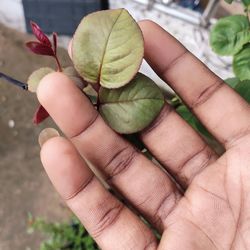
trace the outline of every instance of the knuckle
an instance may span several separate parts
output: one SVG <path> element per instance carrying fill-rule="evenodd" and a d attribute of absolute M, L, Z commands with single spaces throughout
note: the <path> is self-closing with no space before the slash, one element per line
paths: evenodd
<path fill-rule="evenodd" d="M 109 181 L 116 176 L 124 172 L 131 166 L 132 166 L 134 161 L 139 154 L 136 150 L 135 148 L 130 145 L 128 145 L 120 150 L 115 154 L 114 154 L 112 158 L 105 167 L 105 172 L 107 172 L 109 177 L 108 176 L 108 181 Z"/>
<path fill-rule="evenodd" d="M 193 110 L 209 100 L 221 87 L 225 86 L 224 83 L 224 81 L 220 79 L 217 79 L 214 83 L 202 90 L 199 94 L 194 100 L 190 106 L 191 109 Z"/>
<path fill-rule="evenodd" d="M 144 137 L 152 132 L 159 127 L 162 123 L 162 122 L 166 120 L 170 113 L 174 110 L 170 105 L 166 104 L 165 105 L 158 116 L 157 117 L 150 125 L 141 132 L 142 137 Z"/>
<path fill-rule="evenodd" d="M 120 203 L 119 203 L 114 206 L 110 206 L 103 214 L 99 219 L 96 224 L 95 227 L 91 233 L 94 238 L 98 238 L 103 232 L 114 224 L 117 220 L 122 212 L 124 208 L 124 205 Z"/>

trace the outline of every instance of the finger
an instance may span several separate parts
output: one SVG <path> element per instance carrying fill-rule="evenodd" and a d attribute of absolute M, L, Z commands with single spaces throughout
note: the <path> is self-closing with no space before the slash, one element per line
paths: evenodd
<path fill-rule="evenodd" d="M 41 82 L 38 89 L 38 96 L 39 100 L 62 130 L 72 141 L 76 146 L 81 155 L 85 157 L 95 166 L 105 173 L 106 177 L 110 184 L 116 187 L 120 192 L 127 199 L 154 225 L 161 231 L 164 227 L 164 222 L 169 213 L 174 209 L 181 196 L 176 187 L 165 173 L 140 153 L 125 140 L 108 127 L 89 101 L 68 77 L 60 73 L 54 73 L 45 77 Z"/>
<path fill-rule="evenodd" d="M 247 102 L 243 100 L 240 96 L 227 85 L 217 76 L 210 71 L 207 67 L 189 52 L 174 38 L 159 26 L 151 21 L 143 21 L 140 24 L 145 40 L 145 55 L 146 59 L 159 76 L 169 84 L 181 97 L 200 120 L 219 141 L 227 147 L 238 138 L 243 136 L 249 132 L 250 119 L 249 106 Z"/>
<path fill-rule="evenodd" d="M 215 161 L 218 157 L 215 152 L 211 149 L 196 131 L 185 121 L 167 104 L 166 104 L 157 119 L 146 129 L 141 134 L 141 138 L 143 142 L 149 150 L 166 169 L 174 175 L 181 185 L 185 188 L 191 183 L 195 176 L 202 172 L 206 167 Z"/>
<path fill-rule="evenodd" d="M 108 192 L 101 184 L 89 169 L 72 144 L 64 138 L 57 137 L 49 140 L 43 146 L 41 152 L 41 160 L 52 182 L 64 200 L 81 221 L 91 235 L 102 249 L 156 249 L 157 245 L 156 239 L 148 228 L 127 208 Z"/>

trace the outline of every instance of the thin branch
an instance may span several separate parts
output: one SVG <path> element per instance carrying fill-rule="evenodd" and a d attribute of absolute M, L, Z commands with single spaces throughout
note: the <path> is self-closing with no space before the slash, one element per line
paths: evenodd
<path fill-rule="evenodd" d="M 12 84 L 21 88 L 24 90 L 28 90 L 28 84 L 26 83 L 24 83 L 13 78 L 1 72 L 0 73 L 0 78 L 3 78 Z"/>
<path fill-rule="evenodd" d="M 62 72 L 62 68 L 58 58 L 57 55 L 54 55 L 54 59 L 55 58 L 58 69 L 59 72 Z"/>

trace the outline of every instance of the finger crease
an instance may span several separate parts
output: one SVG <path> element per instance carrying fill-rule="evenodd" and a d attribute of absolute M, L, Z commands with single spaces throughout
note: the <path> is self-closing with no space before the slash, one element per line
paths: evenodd
<path fill-rule="evenodd" d="M 175 173 L 177 174 L 181 173 L 189 164 L 191 162 L 195 159 L 197 158 L 205 152 L 207 151 L 208 146 L 206 145 L 204 145 L 200 150 L 194 153 L 194 154 L 187 158 L 185 162 L 179 167 L 177 172 Z M 209 162 L 209 160 L 211 156 L 207 155 L 206 159 L 202 163 L 201 165 L 205 165 L 208 160 Z"/>
<path fill-rule="evenodd" d="M 84 128 L 82 128 L 80 132 L 70 137 L 70 139 L 73 139 L 79 136 L 85 132 L 94 125 L 97 120 L 99 117 L 99 113 L 96 113 L 96 115 L 92 117 L 92 119 L 86 124 Z"/>
<path fill-rule="evenodd" d="M 93 174 L 86 180 L 84 180 L 84 181 L 80 186 L 74 193 L 64 199 L 67 201 L 72 200 L 74 198 L 80 193 L 84 190 L 86 189 L 86 187 L 90 185 L 94 179 L 94 175 Z"/>
<path fill-rule="evenodd" d="M 141 136 L 143 137 L 148 134 L 152 131 L 156 129 L 162 122 L 164 120 L 168 117 L 168 116 L 173 110 L 173 109 L 170 105 L 166 104 L 163 108 L 159 115 L 157 116 L 156 120 L 145 129 L 141 132 Z"/>
<path fill-rule="evenodd" d="M 224 86 L 224 81 L 220 79 L 213 84 L 203 90 L 196 99 L 190 106 L 190 109 L 193 110 L 196 108 L 200 106 L 209 100 L 220 88 Z"/>
<path fill-rule="evenodd" d="M 178 200 L 177 196 L 179 196 L 174 192 L 169 192 L 162 200 L 159 205 L 157 209 L 156 210 L 155 215 L 152 217 L 156 219 L 152 223 L 161 228 L 161 226 L 166 219 L 174 210 L 177 204 L 177 200 Z M 166 205 L 171 199 L 175 201 L 173 201 L 173 205 L 167 210 L 166 209 Z"/>
<path fill-rule="evenodd" d="M 225 145 L 225 147 L 227 150 L 233 147 L 241 140 L 245 138 L 250 135 L 250 127 L 248 127 L 248 128 L 234 135 L 230 138 L 226 140 Z"/>
<path fill-rule="evenodd" d="M 96 228 L 92 233 L 91 231 L 91 235 L 95 238 L 99 237 L 106 229 L 114 224 L 118 219 L 121 213 L 125 207 L 124 206 L 122 203 L 118 203 L 117 206 L 112 207 L 107 210 L 99 220 L 99 223 L 97 223 Z"/>
<path fill-rule="evenodd" d="M 162 76 L 166 75 L 169 70 L 173 68 L 176 64 L 178 64 L 179 61 L 183 60 L 184 57 L 190 54 L 190 52 L 189 51 L 185 49 L 185 51 L 183 52 L 178 56 L 169 63 L 171 64 L 168 64 L 164 70 L 161 71 L 163 72 L 159 72 L 159 75 Z"/>
<path fill-rule="evenodd" d="M 116 176 L 120 174 L 125 172 L 133 163 L 137 156 L 139 156 L 139 154 L 136 150 L 135 148 L 131 147 L 131 145 L 128 146 L 118 151 L 106 165 L 105 167 L 104 165 L 104 171 L 108 173 L 108 176 L 107 181 L 109 182 Z"/>

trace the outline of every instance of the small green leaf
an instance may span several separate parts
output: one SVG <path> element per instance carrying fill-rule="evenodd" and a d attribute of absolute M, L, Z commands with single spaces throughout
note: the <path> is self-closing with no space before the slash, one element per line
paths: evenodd
<path fill-rule="evenodd" d="M 135 133 L 142 130 L 146 127 L 154 120 L 161 110 L 164 104 L 164 97 L 160 89 L 151 79 L 140 73 L 138 73 L 134 79 L 127 85 L 121 88 L 112 90 L 103 88 L 100 89 L 100 105 L 99 109 L 102 116 L 113 129 L 119 133 L 124 134 L 128 134 Z"/>
<path fill-rule="evenodd" d="M 80 89 L 82 89 L 87 86 L 87 84 L 83 79 L 78 73 L 75 69 L 74 67 L 70 66 L 68 67 L 67 67 L 63 69 L 63 73 L 69 77 Z"/>
<path fill-rule="evenodd" d="M 220 19 L 211 30 L 210 41 L 211 46 L 215 53 L 222 55 L 234 55 L 240 51 L 246 43 L 250 42 L 250 38 L 249 23 L 247 17 L 243 15 L 234 15 L 226 17 Z"/>
<path fill-rule="evenodd" d="M 41 68 L 33 72 L 29 77 L 27 82 L 28 84 L 28 90 L 32 92 L 36 92 L 38 86 L 43 77 L 44 77 L 48 74 L 54 72 L 54 70 L 48 67 L 43 67 L 45 68 Z"/>
<path fill-rule="evenodd" d="M 241 81 L 250 79 L 250 45 L 247 45 L 238 53 L 234 56 L 233 63 L 233 69 L 235 74 Z"/>
<path fill-rule="evenodd" d="M 224 1 L 230 4 L 235 0 L 226 0 Z"/>
<path fill-rule="evenodd" d="M 250 80 L 246 80 L 246 81 L 239 82 L 235 88 L 236 91 L 249 103 L 250 103 Z"/>
<path fill-rule="evenodd" d="M 88 82 L 93 84 L 100 83 L 102 87 L 111 88 L 118 88 L 127 84 L 135 76 L 141 64 L 144 53 L 143 37 L 140 29 L 136 22 L 125 9 L 117 9 L 115 10 L 106 10 L 93 13 L 83 18 L 74 35 L 72 50 L 74 64 L 76 69 L 83 78 Z"/>

